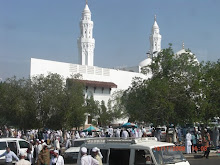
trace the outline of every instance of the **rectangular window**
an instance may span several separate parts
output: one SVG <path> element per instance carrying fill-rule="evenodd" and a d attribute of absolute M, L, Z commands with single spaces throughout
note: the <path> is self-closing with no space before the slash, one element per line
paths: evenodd
<path fill-rule="evenodd" d="M 28 143 L 24 141 L 19 141 L 20 148 L 29 148 L 29 143 Z"/>
<path fill-rule="evenodd" d="M 7 142 L 8 144 L 8 146 L 11 150 L 12 151 L 17 155 L 18 153 L 17 145 L 15 141 L 11 141 L 13 142 Z"/>
<path fill-rule="evenodd" d="M 135 160 L 134 165 L 141 165 L 146 164 L 146 161 L 150 161 L 151 163 L 152 164 L 153 164 L 152 161 L 150 153 L 148 150 L 135 150 Z"/>
<path fill-rule="evenodd" d="M 0 142 L 0 150 L 5 150 L 6 148 L 7 147 L 6 142 Z"/>
<path fill-rule="evenodd" d="M 73 143 L 73 147 L 79 147 L 86 142 L 83 140 L 81 141 L 74 141 Z"/>
<path fill-rule="evenodd" d="M 94 87 L 94 94 L 96 91 L 96 87 Z"/>
<path fill-rule="evenodd" d="M 109 164 L 110 165 L 129 165 L 130 153 L 130 149 L 110 149 Z"/>
<path fill-rule="evenodd" d="M 88 116 L 88 124 L 91 124 L 92 122 L 92 117 L 90 116 Z"/>

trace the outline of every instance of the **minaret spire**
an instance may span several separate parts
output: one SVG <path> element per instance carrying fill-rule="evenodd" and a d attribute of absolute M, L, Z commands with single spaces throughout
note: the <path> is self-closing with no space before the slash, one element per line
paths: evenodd
<path fill-rule="evenodd" d="M 152 31 L 150 37 L 150 55 L 153 56 L 157 56 L 157 52 L 158 54 L 161 50 L 161 42 L 162 36 L 161 38 L 159 27 L 156 20 L 156 15 L 154 15 L 154 23 L 152 27 Z"/>
<path fill-rule="evenodd" d="M 93 22 L 91 19 L 91 13 L 89 8 L 87 4 L 88 4 L 88 0 L 86 0 L 86 4 L 84 9 L 82 13 L 82 17 L 80 23 L 80 36 L 78 39 L 78 44 L 79 60 L 79 64 L 82 65 L 86 65 L 93 66 L 94 60 L 94 56 L 95 40 L 93 37 Z"/>

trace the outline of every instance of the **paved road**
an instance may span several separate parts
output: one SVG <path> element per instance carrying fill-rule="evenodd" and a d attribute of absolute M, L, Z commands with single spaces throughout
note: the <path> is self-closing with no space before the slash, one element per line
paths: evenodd
<path fill-rule="evenodd" d="M 220 165 L 220 157 L 211 157 L 208 159 L 204 158 L 192 159 L 194 158 L 188 159 L 187 160 L 189 161 L 190 165 Z M 77 165 L 75 163 L 73 164 L 64 164 L 67 165 Z"/>
<path fill-rule="evenodd" d="M 208 159 L 204 158 L 192 159 L 188 159 L 188 160 L 190 164 L 191 165 L 219 165 L 220 163 L 220 157 L 211 157 Z"/>

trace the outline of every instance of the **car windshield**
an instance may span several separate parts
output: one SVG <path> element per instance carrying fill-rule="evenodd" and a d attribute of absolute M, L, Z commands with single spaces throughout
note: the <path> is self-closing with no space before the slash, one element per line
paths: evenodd
<path fill-rule="evenodd" d="M 84 142 L 85 141 L 74 141 L 72 147 L 80 147 Z"/>
<path fill-rule="evenodd" d="M 186 160 L 183 155 L 181 151 L 180 152 L 181 147 L 179 148 L 178 148 L 174 146 L 164 146 L 166 147 L 161 147 L 153 148 L 152 151 L 154 155 L 155 159 L 159 165 L 166 164 L 174 164 L 180 162 L 186 161 Z"/>

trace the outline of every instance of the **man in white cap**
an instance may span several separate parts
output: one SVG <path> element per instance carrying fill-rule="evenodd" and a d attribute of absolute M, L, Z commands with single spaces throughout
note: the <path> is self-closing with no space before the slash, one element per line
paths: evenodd
<path fill-rule="evenodd" d="M 99 162 L 95 159 L 92 157 L 90 156 L 92 155 L 87 155 L 87 148 L 83 147 L 81 149 L 81 157 L 82 155 L 81 160 L 81 165 L 99 165 Z"/>
<path fill-rule="evenodd" d="M 58 150 L 54 150 L 53 154 L 54 152 L 53 156 L 54 155 L 51 160 L 50 163 L 50 165 L 64 165 L 64 160 L 62 156 L 60 154 L 59 156 L 59 151 Z"/>
<path fill-rule="evenodd" d="M 55 141 L 54 142 L 54 146 L 55 150 L 58 150 L 60 154 L 60 146 L 59 137 L 57 136 Z"/>
<path fill-rule="evenodd" d="M 93 155 L 94 153 L 94 157 L 99 163 L 99 165 L 104 165 L 102 163 L 102 159 L 103 157 L 101 153 L 99 148 L 95 147 L 92 149 Z"/>
<path fill-rule="evenodd" d="M 186 147 L 186 153 L 189 154 L 191 153 L 191 148 L 192 142 L 191 144 L 192 137 L 189 131 L 187 131 L 185 142 L 186 141 L 185 143 Z"/>
<path fill-rule="evenodd" d="M 38 156 L 41 151 L 43 147 L 40 140 L 39 142 L 38 140 L 37 150 L 38 154 L 37 152 Z"/>
<path fill-rule="evenodd" d="M 15 165 L 31 165 L 31 163 L 29 161 L 25 160 L 26 155 L 25 152 L 21 150 L 20 153 L 20 160 L 18 162 L 17 161 Z"/>

